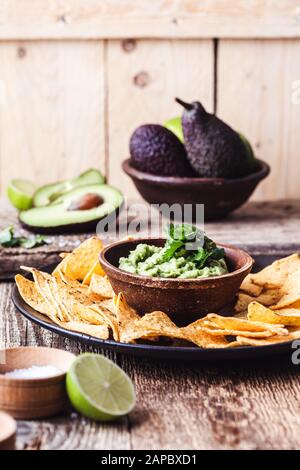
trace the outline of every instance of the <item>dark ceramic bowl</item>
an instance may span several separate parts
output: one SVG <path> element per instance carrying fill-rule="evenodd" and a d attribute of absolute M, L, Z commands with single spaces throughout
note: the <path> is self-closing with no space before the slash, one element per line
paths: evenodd
<path fill-rule="evenodd" d="M 160 246 L 164 246 L 165 240 L 157 238 L 130 240 L 116 242 L 104 248 L 100 255 L 100 262 L 109 279 L 115 293 L 123 292 L 128 303 L 140 313 L 151 312 L 157 310 L 166 312 L 178 324 L 186 324 L 210 312 L 217 312 L 232 302 L 244 278 L 251 270 L 253 263 L 251 256 L 245 252 L 232 246 L 221 244 L 217 245 L 225 249 L 227 263 L 230 272 L 226 275 L 197 279 L 174 279 L 156 278 L 132 274 L 118 268 L 119 258 L 128 255 L 130 250 L 134 250 L 139 243 L 145 243 Z"/>
<path fill-rule="evenodd" d="M 233 179 L 185 177 L 167 177 L 154 175 L 137 170 L 131 166 L 129 158 L 122 163 L 122 167 L 125 173 L 130 176 L 142 197 L 150 204 L 161 204 L 165 203 L 171 205 L 178 202 L 182 207 L 185 204 L 194 204 L 193 211 L 192 220 L 197 220 L 195 204 L 204 204 L 204 212 L 205 220 L 212 220 L 224 217 L 245 203 L 251 195 L 259 182 L 263 179 L 266 178 L 270 171 L 269 165 L 265 162 L 258 160 L 258 170 L 244 177 Z"/>

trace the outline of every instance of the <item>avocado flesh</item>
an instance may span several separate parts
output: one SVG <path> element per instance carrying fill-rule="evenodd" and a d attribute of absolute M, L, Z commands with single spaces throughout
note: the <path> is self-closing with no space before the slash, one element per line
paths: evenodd
<path fill-rule="evenodd" d="M 59 197 L 64 194 L 78 187 L 90 184 L 104 184 L 105 180 L 104 176 L 99 171 L 94 169 L 90 169 L 76 177 L 76 178 L 46 185 L 38 189 L 35 193 L 33 199 L 33 205 L 36 207 L 41 207 L 46 206 Z"/>
<path fill-rule="evenodd" d="M 83 224 L 99 220 L 111 213 L 115 212 L 121 205 L 123 201 L 123 195 L 115 188 L 106 184 L 87 185 L 79 187 L 63 195 L 46 207 L 36 207 L 20 213 L 19 217 L 22 224 L 29 228 L 32 227 L 36 230 L 46 228 L 51 228 L 64 227 L 74 225 L 78 227 Z M 104 201 L 100 206 L 86 210 L 70 210 L 71 204 L 87 194 L 94 194 L 100 197 Z"/>
<path fill-rule="evenodd" d="M 193 169 L 199 176 L 209 178 L 237 178 L 242 177 L 252 172 L 249 163 L 249 151 L 239 134 L 215 115 L 206 112 L 206 111 L 200 102 L 186 103 L 178 99 L 175 100 L 184 107 L 182 119 L 182 124 L 184 136 L 184 140 L 188 158 Z"/>

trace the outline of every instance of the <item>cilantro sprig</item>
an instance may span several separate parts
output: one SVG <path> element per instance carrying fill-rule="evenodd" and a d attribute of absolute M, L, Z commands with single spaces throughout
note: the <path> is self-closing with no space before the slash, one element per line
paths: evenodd
<path fill-rule="evenodd" d="M 38 235 L 30 237 L 20 236 L 16 236 L 14 227 L 11 225 L 0 231 L 0 245 L 5 248 L 22 247 L 28 249 L 30 249 L 47 244 L 46 238 L 41 235 Z"/>
<path fill-rule="evenodd" d="M 208 265 L 213 260 L 219 260 L 225 257 L 225 249 L 217 247 L 214 241 L 207 237 L 203 231 L 189 224 L 177 224 L 179 225 L 170 224 L 167 233 L 167 240 L 164 249 L 164 261 L 168 261 L 181 250 L 186 250 L 189 260 L 194 262 L 197 266 L 200 269 Z"/>

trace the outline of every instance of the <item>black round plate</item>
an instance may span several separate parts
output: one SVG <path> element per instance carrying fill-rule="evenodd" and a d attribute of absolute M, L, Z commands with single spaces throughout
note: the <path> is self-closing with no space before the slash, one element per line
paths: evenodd
<path fill-rule="evenodd" d="M 46 329 L 68 338 L 83 342 L 89 345 L 122 353 L 134 355 L 145 356 L 149 358 L 160 358 L 180 360 L 191 360 L 195 361 L 245 359 L 252 359 L 276 355 L 286 353 L 292 353 L 291 341 L 272 345 L 262 346 L 247 346 L 232 348 L 205 349 L 193 346 L 189 347 L 181 346 L 157 345 L 147 344 L 131 344 L 116 342 L 113 340 L 103 340 L 81 333 L 69 331 L 55 324 L 49 319 L 32 308 L 23 300 L 19 293 L 16 284 L 12 292 L 12 299 L 15 306 L 21 314 L 34 323 Z M 51 272 L 56 265 L 52 265 L 44 268 L 44 272 Z M 30 273 L 25 277 L 31 277 Z"/>

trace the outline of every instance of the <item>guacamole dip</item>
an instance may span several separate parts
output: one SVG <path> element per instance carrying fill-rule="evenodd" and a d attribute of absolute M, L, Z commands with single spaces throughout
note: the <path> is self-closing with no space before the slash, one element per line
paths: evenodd
<path fill-rule="evenodd" d="M 142 243 L 137 246 L 127 257 L 121 257 L 119 261 L 119 267 L 128 272 L 140 275 L 165 278 L 183 278 L 187 279 L 214 276 L 219 276 L 228 272 L 225 257 L 225 253 L 223 249 L 217 247 L 215 243 L 207 237 L 198 229 L 186 224 L 177 226 L 169 226 L 168 237 L 164 247 L 159 247 Z"/>

